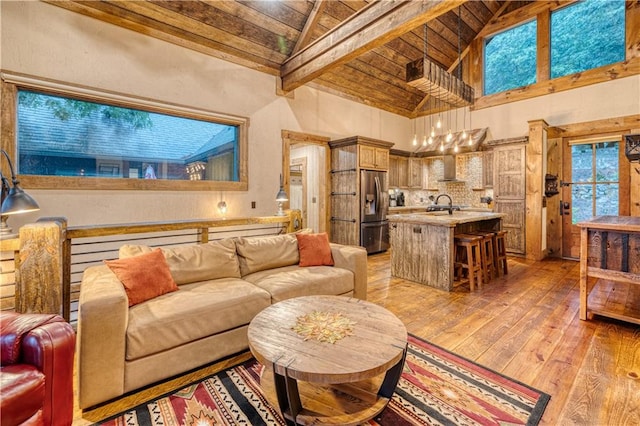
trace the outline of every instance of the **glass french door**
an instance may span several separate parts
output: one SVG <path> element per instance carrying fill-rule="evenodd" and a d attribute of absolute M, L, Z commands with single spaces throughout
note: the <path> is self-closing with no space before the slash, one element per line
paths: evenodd
<path fill-rule="evenodd" d="M 618 215 L 620 206 L 620 139 L 615 137 L 610 140 L 603 140 L 569 143 L 568 148 L 565 152 L 570 159 L 570 167 L 565 163 L 565 174 L 563 182 L 562 206 L 563 222 L 563 257 L 579 258 L 579 229 L 575 224 L 595 216 L 606 215 Z M 566 172 L 570 170 L 570 177 Z"/>

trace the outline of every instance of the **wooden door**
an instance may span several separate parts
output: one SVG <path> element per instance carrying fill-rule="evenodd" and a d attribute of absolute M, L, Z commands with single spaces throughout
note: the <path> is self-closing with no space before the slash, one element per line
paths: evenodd
<path fill-rule="evenodd" d="M 511 253 L 525 254 L 525 166 L 525 145 L 513 145 L 494 148 L 494 176 L 493 181 L 495 204 L 495 211 L 507 214 L 503 221 L 503 229 L 507 231 L 505 239 L 506 250 Z"/>
<path fill-rule="evenodd" d="M 579 259 L 580 253 L 580 229 L 576 224 L 595 216 L 628 214 L 628 210 L 621 202 L 621 193 L 628 193 L 628 187 L 621 178 L 621 164 L 625 162 L 619 136 L 585 140 L 569 140 L 565 142 L 563 156 L 564 161 L 563 168 L 561 200 L 562 228 L 562 257 Z"/>

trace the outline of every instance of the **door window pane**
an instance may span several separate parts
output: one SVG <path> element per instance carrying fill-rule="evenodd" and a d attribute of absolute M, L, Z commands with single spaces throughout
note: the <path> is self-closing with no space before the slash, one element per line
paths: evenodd
<path fill-rule="evenodd" d="M 593 185 L 589 184 L 574 184 L 572 186 L 572 223 L 574 224 L 589 219 L 593 216 Z"/>
<path fill-rule="evenodd" d="M 536 82 L 537 22 L 533 20 L 505 31 L 485 40 L 484 53 L 484 95 L 496 93 L 528 85 Z"/>
<path fill-rule="evenodd" d="M 239 181 L 239 126 L 152 112 L 24 90 L 18 92 L 17 129 L 18 173 L 25 175 L 35 175 L 114 178 L 228 181 Z"/>
<path fill-rule="evenodd" d="M 583 145 L 576 145 L 572 146 L 572 182 L 593 182 L 593 148 L 591 144 L 585 144 Z"/>
<path fill-rule="evenodd" d="M 625 0 L 587 0 L 575 3 L 571 5 L 555 11 L 551 15 L 551 34 L 550 43 L 551 65 L 551 78 L 555 78 L 584 71 L 590 69 L 625 60 Z"/>
<path fill-rule="evenodd" d="M 596 143 L 596 181 L 600 182 L 607 181 L 605 182 L 618 181 L 619 179 L 619 144 L 615 142 Z"/>
<path fill-rule="evenodd" d="M 596 184 L 596 209 L 595 216 L 606 215 L 619 215 L 619 184 Z"/>

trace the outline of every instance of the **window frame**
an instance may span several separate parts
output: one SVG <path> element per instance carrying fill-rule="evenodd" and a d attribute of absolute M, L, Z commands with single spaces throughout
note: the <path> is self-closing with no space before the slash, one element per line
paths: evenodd
<path fill-rule="evenodd" d="M 151 99 L 105 91 L 22 75 L 3 72 L 1 78 L 2 101 L 1 132 L 1 145 L 12 159 L 16 159 L 17 147 L 17 98 L 19 89 L 35 91 L 45 94 L 68 97 L 84 101 L 96 102 L 126 108 L 133 108 L 145 111 L 229 125 L 238 126 L 238 181 L 177 180 L 161 179 L 140 179 L 93 177 L 74 177 L 39 175 L 17 175 L 23 187 L 34 189 L 105 190 L 149 190 L 172 191 L 248 191 L 248 136 L 249 118 L 219 113 Z"/>
<path fill-rule="evenodd" d="M 625 15 L 625 60 L 615 63 L 573 74 L 551 79 L 550 74 L 550 16 L 552 11 L 571 5 L 579 0 L 571 0 L 559 3 L 535 2 L 493 20 L 478 33 L 476 39 L 472 42 L 468 60 L 471 65 L 469 80 L 476 93 L 482 95 L 476 98 L 471 110 L 477 110 L 573 89 L 631 76 L 637 75 L 640 64 L 640 52 L 630 47 L 640 43 L 640 31 L 636 31 L 640 24 L 640 8 L 630 7 L 627 0 Z M 483 74 L 484 39 L 532 19 L 538 19 L 538 30 L 537 83 L 499 93 L 484 96 L 483 87 L 484 78 Z"/>

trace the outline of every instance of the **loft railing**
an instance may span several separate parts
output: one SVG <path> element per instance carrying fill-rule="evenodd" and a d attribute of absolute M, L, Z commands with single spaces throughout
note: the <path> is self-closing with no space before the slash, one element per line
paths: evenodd
<path fill-rule="evenodd" d="M 124 244 L 140 244 L 155 247 L 167 247 L 192 244 L 199 244 L 230 237 L 270 235 L 295 231 L 301 228 L 301 216 L 299 210 L 289 210 L 285 216 L 272 216 L 167 222 L 68 227 L 65 218 L 44 218 L 33 224 L 22 226 L 18 240 L 2 240 L 0 250 L 2 257 L 2 278 L 0 299 L 3 310 L 14 310 L 18 312 L 37 312 L 58 313 L 73 324 L 77 318 L 77 305 L 83 272 L 88 267 L 100 264 L 105 260 L 118 258 L 118 249 Z M 10 282 L 15 270 L 15 282 Z M 16 303 L 11 303 L 11 297 Z"/>

